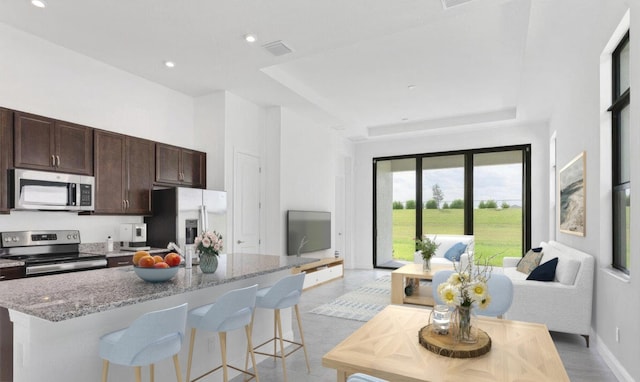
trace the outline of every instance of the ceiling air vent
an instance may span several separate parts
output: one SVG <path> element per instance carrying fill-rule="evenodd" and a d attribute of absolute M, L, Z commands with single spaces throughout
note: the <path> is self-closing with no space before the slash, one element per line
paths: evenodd
<path fill-rule="evenodd" d="M 442 0 L 443 7 L 445 10 L 471 1 L 472 0 Z"/>
<path fill-rule="evenodd" d="M 292 49 L 285 45 L 282 41 L 278 40 L 279 41 L 274 41 L 266 44 L 262 46 L 264 48 L 273 55 L 276 56 L 281 56 L 287 54 L 292 53 Z"/>

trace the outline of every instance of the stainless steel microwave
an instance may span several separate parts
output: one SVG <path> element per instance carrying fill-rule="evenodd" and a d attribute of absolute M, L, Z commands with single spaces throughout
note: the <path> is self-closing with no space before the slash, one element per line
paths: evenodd
<path fill-rule="evenodd" d="M 46 210 L 69 211 L 94 211 L 95 178 L 90 176 L 20 169 L 14 169 L 10 178 L 12 194 L 11 199 L 13 210 Z"/>

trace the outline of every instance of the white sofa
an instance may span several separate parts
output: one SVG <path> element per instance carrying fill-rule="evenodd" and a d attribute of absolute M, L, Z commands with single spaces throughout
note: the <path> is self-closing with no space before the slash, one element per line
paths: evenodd
<path fill-rule="evenodd" d="M 450 260 L 444 257 L 445 253 L 454 245 L 460 242 L 468 246 L 467 247 L 464 254 L 472 253 L 474 248 L 474 235 L 452 235 L 439 234 L 435 235 L 425 235 L 428 237 L 435 240 L 440 245 L 431 259 L 431 264 L 451 264 Z M 420 251 L 416 251 L 414 254 L 414 263 L 423 263 L 422 255 Z"/>
<path fill-rule="evenodd" d="M 516 267 L 521 257 L 506 257 L 503 261 L 503 268 L 494 268 L 494 272 L 502 272 L 512 280 L 514 287 L 513 302 L 505 317 L 506 319 L 540 323 L 544 324 L 552 331 L 580 334 L 585 338 L 588 348 L 591 325 L 594 273 L 594 257 L 588 254 L 554 241 L 540 243 L 544 253 L 540 265 L 556 257 L 558 262 L 554 281 L 549 282 L 526 280 L 528 275 L 518 271 Z"/>

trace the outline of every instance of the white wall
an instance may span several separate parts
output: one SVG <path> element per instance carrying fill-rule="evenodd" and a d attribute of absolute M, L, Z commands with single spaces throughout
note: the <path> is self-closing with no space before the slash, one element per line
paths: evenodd
<path fill-rule="evenodd" d="M 320 125 L 283 107 L 281 117 L 281 177 L 280 181 L 281 207 L 280 225 L 281 233 L 281 251 L 286 253 L 285 221 L 286 211 L 291 209 L 296 210 L 315 210 L 332 212 L 332 219 L 335 219 L 335 177 L 351 173 L 345 167 L 345 159 L 352 156 L 351 145 L 340 138 L 334 130 Z M 304 255 L 310 257 L 328 257 L 333 256 L 335 241 L 334 233 L 332 228 L 332 249 L 310 253 Z M 347 216 L 351 215 L 350 196 L 346 195 Z M 347 238 L 351 235 L 351 227 L 345 227 Z"/>
<path fill-rule="evenodd" d="M 640 380 L 640 366 L 636 356 L 640 351 L 640 328 L 638 321 L 640 314 L 639 284 L 640 266 L 640 238 L 636 234 L 640 228 L 640 205 L 631 202 L 631 252 L 630 279 L 611 269 L 612 254 L 611 211 L 611 141 L 609 124 L 610 114 L 602 108 L 601 99 L 610 103 L 611 92 L 606 85 L 611 75 L 608 69 L 601 72 L 605 47 L 627 9 L 631 5 L 631 28 L 640 24 L 638 3 L 621 0 L 601 0 L 587 5 L 579 1 L 580 11 L 572 6 L 560 12 L 555 8 L 554 17 L 558 19 L 546 19 L 545 23 L 563 22 L 566 26 L 557 45 L 582 53 L 578 56 L 559 53 L 556 60 L 559 73 L 565 74 L 560 79 L 560 85 L 553 92 L 554 107 L 549 124 L 550 133 L 557 130 L 557 169 L 561 168 L 579 153 L 585 151 L 587 156 L 586 177 L 586 233 L 584 237 L 569 235 L 555 230 L 558 241 L 593 255 L 596 260 L 593 318 L 592 325 L 598 350 L 620 380 Z M 632 187 L 640 177 L 640 152 L 634 149 L 634 143 L 640 139 L 637 120 L 640 110 L 640 100 L 631 96 L 631 181 Z M 633 89 L 640 89 L 640 41 L 631 35 L 631 84 Z M 616 328 L 620 329 L 620 342 L 616 341 Z M 601 75 L 605 80 L 601 87 Z"/>
<path fill-rule="evenodd" d="M 194 147 L 194 107 L 192 98 L 153 83 L 9 27 L 0 23 L 0 51 L 5 53 L 0 61 L 0 106 L 130 135 L 187 147 Z M 71 213 L 51 212 L 13 212 L 9 215 L 0 215 L 0 231 L 35 229 L 79 229 L 83 243 L 103 242 L 109 234 L 117 240 L 118 225 L 122 222 L 142 222 L 142 217 L 92 216 L 80 216 Z"/>
<path fill-rule="evenodd" d="M 532 170 L 532 243 L 538 243 L 546 238 L 548 230 L 547 210 L 545 206 L 548 204 L 548 127 L 544 123 L 534 125 L 487 128 L 459 128 L 449 133 L 435 131 L 420 137 L 358 143 L 355 147 L 355 199 L 355 241 L 358 246 L 353 267 L 365 269 L 373 268 L 373 243 L 372 230 L 374 217 L 372 211 L 373 168 L 372 160 L 376 157 L 439 152 L 468 149 L 525 144 L 531 144 Z"/>

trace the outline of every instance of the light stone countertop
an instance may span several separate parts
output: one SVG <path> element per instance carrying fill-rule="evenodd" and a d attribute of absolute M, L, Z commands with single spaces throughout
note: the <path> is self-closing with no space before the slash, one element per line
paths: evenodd
<path fill-rule="evenodd" d="M 0 282 L 0 306 L 50 321 L 57 322 L 147 301 L 171 296 L 288 269 L 318 260 L 304 257 L 247 254 L 224 254 L 219 256 L 219 265 L 215 274 L 203 274 L 198 266 L 188 269 L 182 267 L 171 280 L 159 283 L 152 283 L 144 281 L 135 274 L 132 266 L 93 270 L 19 279 Z"/>
<path fill-rule="evenodd" d="M 25 264 L 23 261 L 7 259 L 0 259 L 0 268 L 14 267 L 17 266 L 24 266 Z"/>

